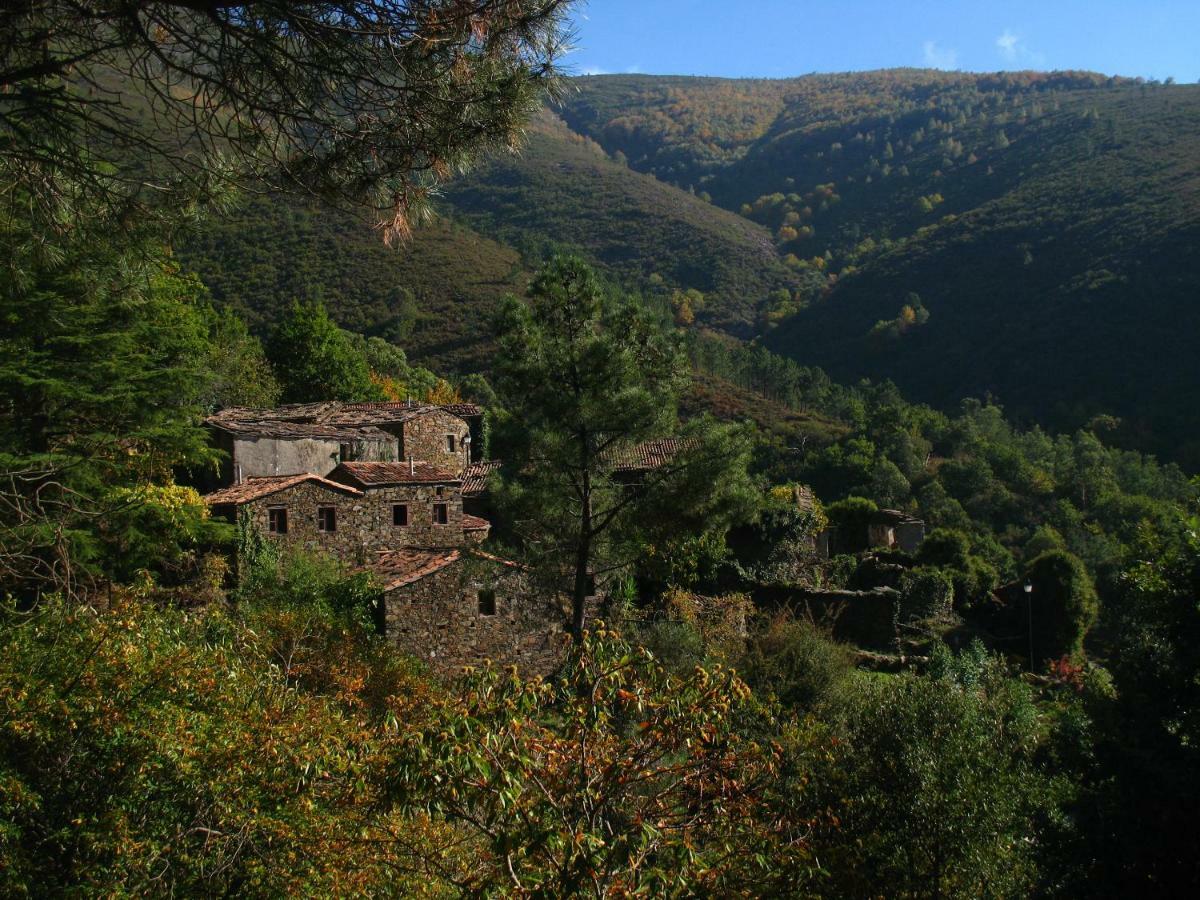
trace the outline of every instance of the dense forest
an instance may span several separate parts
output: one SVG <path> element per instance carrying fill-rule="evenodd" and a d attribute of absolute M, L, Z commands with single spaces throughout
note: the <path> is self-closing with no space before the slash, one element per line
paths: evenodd
<path fill-rule="evenodd" d="M 0 13 L 0 248 L 0 889 L 5 895 L 672 896 L 1192 896 L 1200 880 L 1192 806 L 1200 788 L 1200 482 L 1194 472 L 1186 250 L 1193 248 L 1197 90 L 1078 73 L 979 75 L 902 71 L 768 81 L 632 77 L 558 79 L 564 22 L 558 2 L 483 0 L 462 17 L 437 4 L 253 4 L 95 9 L 47 0 Z M 222 470 L 204 418 L 217 410 L 325 400 L 479 404 L 481 449 L 498 462 L 488 484 L 491 553 L 562 604 L 561 660 L 544 679 L 490 661 L 447 674 L 397 651 L 381 623 L 386 588 L 369 570 L 214 514 L 197 488 Z M 618 462 L 664 440 L 677 449 L 643 470 Z M 913 545 L 875 537 L 880 522 L 921 526 Z M 421 39 L 377 42 L 377 28 Z"/>

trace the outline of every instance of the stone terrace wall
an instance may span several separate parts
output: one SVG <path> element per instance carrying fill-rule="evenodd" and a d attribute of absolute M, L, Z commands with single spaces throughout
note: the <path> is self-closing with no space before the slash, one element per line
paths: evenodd
<path fill-rule="evenodd" d="M 463 667 L 481 665 L 488 659 L 499 665 L 515 665 L 524 677 L 547 676 L 557 668 L 569 643 L 567 601 L 538 596 L 525 572 L 502 564 L 467 557 L 412 584 L 388 591 L 384 598 L 385 635 L 400 649 L 424 661 L 432 670 L 453 675 Z M 491 616 L 480 614 L 478 593 L 482 588 L 496 591 L 496 614 Z"/>
<path fill-rule="evenodd" d="M 404 423 L 400 452 L 401 461 L 413 458 L 460 475 L 469 463 L 469 447 L 464 447 L 461 441 L 471 433 L 466 420 L 442 410 L 433 410 L 424 414 L 413 417 Z M 447 435 L 455 435 L 455 453 L 449 453 L 447 445 Z"/>

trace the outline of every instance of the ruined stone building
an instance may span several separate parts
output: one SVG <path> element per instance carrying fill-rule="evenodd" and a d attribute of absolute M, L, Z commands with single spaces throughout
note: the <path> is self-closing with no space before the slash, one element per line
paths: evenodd
<path fill-rule="evenodd" d="M 269 410 L 237 408 L 224 411 L 206 420 L 217 445 L 229 455 L 220 487 L 205 496 L 214 515 L 250 524 L 266 537 L 292 547 L 327 553 L 355 568 L 371 572 L 383 588 L 383 629 L 392 643 L 444 673 L 487 660 L 516 665 L 526 674 L 546 674 L 554 668 L 566 643 L 567 608 L 557 592 L 536 589 L 524 567 L 479 550 L 491 527 L 488 521 L 463 506 L 485 503 L 487 480 L 499 463 L 472 459 L 472 421 L 481 411 L 470 405 L 441 406 L 389 403 L 323 403 L 286 406 Z"/>

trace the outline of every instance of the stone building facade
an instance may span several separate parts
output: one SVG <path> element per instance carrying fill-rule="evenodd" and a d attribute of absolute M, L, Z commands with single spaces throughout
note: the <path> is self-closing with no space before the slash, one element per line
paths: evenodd
<path fill-rule="evenodd" d="M 393 403 L 289 405 L 270 410 L 228 409 L 207 420 L 215 441 L 230 457 L 219 488 L 205 497 L 214 514 L 236 522 L 242 513 L 262 535 L 291 547 L 328 554 L 356 570 L 371 572 L 383 589 L 383 630 L 396 647 L 421 659 L 435 671 L 450 673 L 487 661 L 516 666 L 527 676 L 553 672 L 569 640 L 566 631 L 569 615 L 564 596 L 538 586 L 523 567 L 483 552 L 479 546 L 489 535 L 491 523 L 464 507 L 464 499 L 480 508 L 486 503 L 487 481 L 499 463 L 473 459 L 471 422 L 480 422 L 479 410 L 466 404 L 443 407 Z"/>
<path fill-rule="evenodd" d="M 210 489 L 239 483 L 249 478 L 310 472 L 324 477 L 344 461 L 421 461 L 461 476 L 471 462 L 472 430 L 468 420 L 480 420 L 482 410 L 467 403 L 441 406 L 406 403 L 328 403 L 294 404 L 268 409 L 235 407 L 221 411 L 206 419 L 214 444 L 228 455 L 217 481 L 205 486 Z"/>
<path fill-rule="evenodd" d="M 287 475 L 309 472 L 324 476 L 345 459 L 388 461 L 397 459 L 399 442 L 394 436 L 378 428 L 334 429 L 323 426 L 284 422 L 259 424 L 229 422 L 220 424 L 210 423 L 213 444 L 227 454 L 213 487 L 242 483 L 248 478 Z"/>
<path fill-rule="evenodd" d="M 418 658 L 437 671 L 455 674 L 465 666 L 478 666 L 488 661 L 515 666 L 526 677 L 550 675 L 560 662 L 570 639 L 566 629 L 570 617 L 565 598 L 540 592 L 522 566 L 472 549 L 411 550 L 382 553 L 370 566 L 384 585 L 383 608 L 385 634 L 399 649 Z"/>
<path fill-rule="evenodd" d="M 247 513 L 250 523 L 262 534 L 294 548 L 321 552 L 350 563 L 363 563 L 368 557 L 368 548 L 363 539 L 363 523 L 368 512 L 363 491 L 309 474 L 253 478 L 208 495 L 205 499 L 214 515 L 235 523 L 243 510 Z"/>
<path fill-rule="evenodd" d="M 462 479 L 443 468 L 413 461 L 406 463 L 343 463 L 329 475 L 330 479 L 362 491 L 366 498 L 359 526 L 365 543 L 376 551 L 402 547 L 427 548 L 450 548 L 478 542 L 485 537 L 490 526 L 485 520 L 463 513 Z"/>

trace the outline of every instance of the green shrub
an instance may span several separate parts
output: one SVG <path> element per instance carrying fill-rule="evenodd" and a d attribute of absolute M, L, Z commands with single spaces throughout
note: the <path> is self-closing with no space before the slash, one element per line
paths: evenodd
<path fill-rule="evenodd" d="M 1035 659 L 1040 662 L 1082 652 L 1084 638 L 1098 616 L 1098 602 L 1096 593 L 1085 566 L 1080 559 L 1064 551 L 1051 551 L 1041 555 L 1031 563 L 1026 576 L 1033 589 L 1029 599 L 1032 604 L 1032 626 Z"/>
<path fill-rule="evenodd" d="M 938 644 L 929 675 L 863 676 L 852 691 L 841 692 L 834 716 L 832 749 L 812 762 L 809 802 L 830 811 L 834 822 L 818 829 L 814 848 L 831 880 L 826 886 L 829 896 L 877 896 L 883 885 L 891 897 L 999 897 L 1028 895 L 1035 882 L 1038 826 L 1049 802 L 1045 780 L 1033 766 L 1037 718 L 1029 689 L 1006 674 L 1003 664 L 977 647 L 957 658 Z"/>
<path fill-rule="evenodd" d="M 853 671 L 854 659 L 850 648 L 833 640 L 827 632 L 810 621 L 783 618 L 774 620 L 751 637 L 739 668 L 748 683 L 760 693 L 773 694 L 784 705 L 800 711 L 811 711 L 828 700 Z"/>
<path fill-rule="evenodd" d="M 955 588 L 951 575 L 943 569 L 921 566 L 907 572 L 900 579 L 899 588 L 901 595 L 898 601 L 897 620 L 903 623 L 945 616 L 951 612 Z"/>

